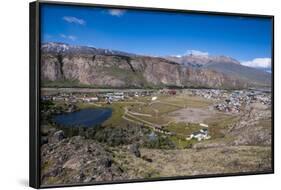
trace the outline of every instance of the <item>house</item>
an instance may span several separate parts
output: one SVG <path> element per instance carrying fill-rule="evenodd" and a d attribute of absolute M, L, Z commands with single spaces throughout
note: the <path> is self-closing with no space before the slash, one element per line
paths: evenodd
<path fill-rule="evenodd" d="M 205 134 L 208 135 L 208 129 L 204 128 L 205 129 L 201 129 L 200 132 Z"/>
<path fill-rule="evenodd" d="M 65 100 L 64 97 L 58 96 L 56 96 L 51 99 L 54 101 L 64 101 Z"/>
<path fill-rule="evenodd" d="M 87 98 L 82 98 L 83 102 L 89 102 L 87 103 L 91 102 L 95 102 L 98 101 L 98 97 L 85 97 Z"/>
<path fill-rule="evenodd" d="M 120 100 L 124 100 L 124 93 L 122 92 L 118 92 L 114 93 L 112 97 L 113 99 L 113 100 L 117 101 Z"/>
<path fill-rule="evenodd" d="M 177 91 L 176 93 L 176 90 L 169 90 L 168 93 L 168 95 L 176 95 Z"/>
<path fill-rule="evenodd" d="M 199 130 L 201 131 L 194 132 L 187 138 L 186 139 L 186 140 L 197 139 L 198 141 L 210 139 L 210 136 L 208 136 L 208 129 L 204 128 L 204 129 Z"/>
<path fill-rule="evenodd" d="M 114 93 L 108 93 L 105 95 L 105 99 L 107 102 L 108 103 L 112 103 L 112 101 L 115 101 L 124 100 L 124 93 L 122 92 L 118 92 Z"/>
<path fill-rule="evenodd" d="M 112 98 L 113 97 L 109 96 L 105 98 L 107 104 L 111 104 L 112 102 Z"/>

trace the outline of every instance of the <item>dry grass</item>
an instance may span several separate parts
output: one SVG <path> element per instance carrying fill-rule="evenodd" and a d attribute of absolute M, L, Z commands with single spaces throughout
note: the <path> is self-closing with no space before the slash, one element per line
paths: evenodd
<path fill-rule="evenodd" d="M 124 170 L 136 178 L 146 178 L 148 175 L 150 178 L 157 177 L 184 176 L 208 174 L 216 174 L 246 172 L 257 172 L 271 169 L 271 151 L 270 147 L 246 146 L 238 146 L 234 147 L 226 147 L 203 149 L 167 150 L 145 149 L 141 149 L 141 154 L 147 158 L 151 158 L 153 162 L 147 162 L 141 158 L 137 158 L 126 152 L 126 150 L 119 150 L 115 152 L 115 161 L 122 165 Z"/>
<path fill-rule="evenodd" d="M 236 122 L 239 118 L 238 116 L 225 114 L 216 114 L 213 118 L 205 119 L 207 120 L 203 121 L 209 125 L 209 132 L 212 138 L 212 139 L 221 138 L 225 137 L 225 130 L 227 130 L 231 125 L 232 124 Z"/>

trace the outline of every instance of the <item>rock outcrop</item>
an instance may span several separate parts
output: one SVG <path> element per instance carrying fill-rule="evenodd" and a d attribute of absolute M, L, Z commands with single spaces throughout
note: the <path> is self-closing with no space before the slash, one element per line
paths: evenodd
<path fill-rule="evenodd" d="M 126 178 L 126 175 L 118 165 L 112 161 L 113 156 L 110 152 L 106 151 L 104 147 L 100 144 L 92 140 L 87 140 L 80 136 L 74 136 L 76 137 L 67 138 L 55 143 L 50 143 L 42 145 L 41 150 L 41 162 L 42 170 L 41 179 L 43 184 L 60 184 L 85 182 L 98 181 L 108 181 L 124 179 Z"/>

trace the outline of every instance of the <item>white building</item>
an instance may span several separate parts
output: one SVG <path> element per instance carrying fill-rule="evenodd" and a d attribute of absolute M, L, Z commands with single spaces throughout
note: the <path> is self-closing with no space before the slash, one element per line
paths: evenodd
<path fill-rule="evenodd" d="M 210 139 L 210 136 L 208 134 L 208 130 L 206 129 L 201 129 L 200 131 L 194 132 L 189 136 L 191 137 L 186 138 L 186 140 L 197 139 L 198 141 Z"/>
<path fill-rule="evenodd" d="M 112 103 L 110 102 L 115 101 L 124 100 L 124 92 L 118 92 L 114 93 L 107 93 L 106 96 L 106 100 L 108 103 Z"/>
<path fill-rule="evenodd" d="M 98 97 L 84 97 L 86 98 L 82 98 L 83 102 L 95 102 L 99 100 Z"/>

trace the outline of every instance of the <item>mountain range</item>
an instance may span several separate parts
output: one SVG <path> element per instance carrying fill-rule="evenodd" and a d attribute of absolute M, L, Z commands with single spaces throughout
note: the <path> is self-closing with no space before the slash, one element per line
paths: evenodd
<path fill-rule="evenodd" d="M 138 55 L 126 52 L 83 46 L 70 45 L 62 43 L 49 42 L 41 44 L 41 81 L 43 86 L 72 87 L 118 88 L 151 88 L 174 87 L 216 88 L 225 89 L 237 89 L 255 87 L 269 87 L 271 84 L 271 74 L 265 71 L 241 65 L 238 61 L 230 57 L 224 56 L 194 55 L 156 57 L 143 55 Z"/>

